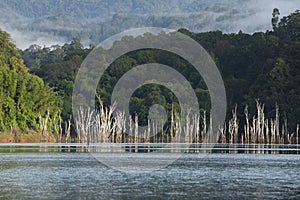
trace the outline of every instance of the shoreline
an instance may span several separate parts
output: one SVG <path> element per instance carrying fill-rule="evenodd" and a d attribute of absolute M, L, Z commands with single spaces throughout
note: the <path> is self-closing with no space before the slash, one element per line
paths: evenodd
<path fill-rule="evenodd" d="M 54 143 L 57 141 L 55 137 L 51 134 L 46 135 L 48 136 L 43 136 L 39 133 L 35 131 L 30 130 L 30 131 L 24 133 L 24 132 L 17 131 L 9 132 L 0 132 L 0 143 L 40 143 L 45 142 L 50 143 Z"/>

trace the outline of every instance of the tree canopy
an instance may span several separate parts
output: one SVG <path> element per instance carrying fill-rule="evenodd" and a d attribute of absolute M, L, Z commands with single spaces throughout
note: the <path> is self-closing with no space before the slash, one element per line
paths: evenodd
<path fill-rule="evenodd" d="M 228 108 L 228 117 L 235 104 L 239 104 L 238 115 L 243 115 L 243 109 L 245 105 L 249 105 L 249 109 L 255 115 L 255 100 L 258 99 L 266 105 L 266 115 L 274 115 L 276 104 L 280 107 L 281 115 L 287 118 L 290 130 L 294 130 L 296 124 L 300 122 L 300 92 L 298 88 L 300 84 L 300 43 L 299 39 L 300 25 L 300 11 L 295 12 L 277 21 L 272 19 L 274 30 L 249 34 L 243 32 L 227 34 L 217 31 L 194 33 L 182 28 L 179 31 L 193 38 L 207 50 L 217 65 L 222 75 L 226 88 Z M 23 57 L 31 72 L 39 76 L 64 98 L 63 117 L 68 118 L 71 113 L 71 99 L 73 83 L 81 63 L 92 48 L 85 48 L 81 45 L 79 40 L 74 39 L 72 43 L 48 48 L 43 48 L 34 46 L 22 52 Z M 210 110 L 210 99 L 205 83 L 200 75 L 196 73 L 192 66 L 183 59 L 171 53 L 158 50 L 142 50 L 129 53 L 120 57 L 107 70 L 100 81 L 97 91 L 101 96 L 105 104 L 109 104 L 112 91 L 119 78 L 130 69 L 138 65 L 155 62 L 174 67 L 188 79 L 195 91 L 200 103 L 200 108 Z M 147 85 L 135 91 L 130 104 L 131 113 L 138 113 L 145 121 L 150 106 L 156 103 L 164 104 L 168 109 L 177 100 L 168 89 L 155 85 Z M 279 11 L 275 10 L 272 18 L 278 17 Z M 142 119 L 140 123 L 146 123 Z"/>
<path fill-rule="evenodd" d="M 61 110 L 61 98 L 39 77 L 28 72 L 28 68 L 24 65 L 23 60 L 19 52 L 19 51 L 13 43 L 8 33 L 0 30 L 0 131 L 4 131 L 13 128 L 17 128 L 21 130 L 27 130 L 31 129 L 36 130 L 40 129 L 41 121 L 48 115 L 52 120 L 52 125 L 49 125 L 50 130 L 57 124 Z"/>

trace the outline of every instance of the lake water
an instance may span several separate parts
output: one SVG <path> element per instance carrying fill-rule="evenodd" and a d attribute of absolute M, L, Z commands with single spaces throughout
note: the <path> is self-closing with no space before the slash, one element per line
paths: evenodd
<path fill-rule="evenodd" d="M 300 155 L 266 154 L 205 154 L 187 153 L 181 154 L 180 158 L 164 168 L 148 173 L 127 173 L 118 171 L 103 164 L 89 153 L 37 152 L 20 152 L 16 153 L 2 152 L 0 156 L 0 199 L 250 199 L 300 199 Z M 126 153 L 116 153 L 117 157 L 129 157 L 133 155 L 145 155 L 145 159 L 151 159 L 151 153 L 146 154 Z M 154 154 L 153 160 L 168 157 L 172 157 L 173 153 Z"/>

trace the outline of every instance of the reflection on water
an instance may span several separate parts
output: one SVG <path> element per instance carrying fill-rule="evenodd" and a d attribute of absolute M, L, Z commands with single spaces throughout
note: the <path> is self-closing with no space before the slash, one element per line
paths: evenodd
<path fill-rule="evenodd" d="M 147 153 L 153 152 L 168 153 L 239 153 L 262 154 L 300 154 L 300 145 L 296 144 L 226 144 L 196 143 L 198 144 L 192 143 L 99 143 L 91 144 L 87 145 L 82 143 L 0 143 L 0 152 L 60 152 L 119 152 L 117 153 L 124 152 Z"/>
<path fill-rule="evenodd" d="M 247 199 L 251 198 L 264 199 L 300 199 L 300 155 L 256 154 L 209 154 L 205 157 L 198 156 L 201 154 L 183 154 L 180 159 L 163 169 L 147 174 L 129 174 L 116 171 L 100 163 L 90 153 L 52 153 L 0 153 L 0 199 L 35 199 L 39 198 L 52 199 L 139 199 L 143 198 L 160 199 L 197 199 L 201 198 L 214 199 Z M 127 156 L 129 153 L 119 153 L 117 154 Z M 161 156 L 168 156 L 168 153 L 162 153 Z"/>

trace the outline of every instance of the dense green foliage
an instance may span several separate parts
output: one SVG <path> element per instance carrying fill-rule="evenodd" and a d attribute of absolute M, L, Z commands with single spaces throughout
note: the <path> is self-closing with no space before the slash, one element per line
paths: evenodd
<path fill-rule="evenodd" d="M 39 130 L 41 121 L 47 116 L 49 112 L 49 116 L 52 120 L 49 126 L 49 131 L 58 121 L 59 117 L 61 100 L 53 90 L 49 86 L 44 84 L 43 80 L 37 76 L 29 73 L 27 68 L 24 64 L 19 52 L 12 42 L 10 37 L 7 33 L 0 30 L 0 131 L 4 131 L 11 128 L 18 128 L 22 130 L 34 129 Z"/>
<path fill-rule="evenodd" d="M 300 82 L 300 12 L 296 11 L 290 15 L 281 19 L 278 23 L 273 23 L 275 31 L 258 32 L 251 35 L 240 32 L 236 34 L 225 34 L 219 31 L 200 33 L 193 33 L 185 29 L 178 30 L 191 37 L 202 45 L 212 56 L 222 74 L 226 89 L 229 115 L 236 103 L 239 107 L 238 114 L 242 117 L 244 105 L 249 105 L 250 113 L 254 114 L 255 98 L 266 104 L 265 110 L 267 115 L 273 116 L 276 104 L 280 106 L 281 116 L 287 117 L 290 130 L 294 130 L 296 123 L 300 123 L 300 92 L 299 88 Z M 61 47 L 45 48 L 34 46 L 21 52 L 26 64 L 30 67 L 32 72 L 43 78 L 49 85 L 54 87 L 64 99 L 63 115 L 65 119 L 71 114 L 71 96 L 74 79 L 82 61 L 92 48 L 84 49 L 78 40 L 74 40 L 71 44 L 67 44 Z M 190 82 L 196 93 L 202 109 L 209 110 L 209 96 L 205 84 L 201 78 L 186 61 L 170 53 L 156 50 L 142 50 L 122 56 L 111 65 L 100 81 L 98 91 L 106 104 L 109 104 L 112 90 L 118 79 L 127 71 L 137 65 L 156 62 L 172 66 L 183 74 Z M 167 89 L 156 85 L 148 85 L 136 91 L 131 100 L 131 113 L 136 112 L 145 119 L 150 105 L 160 103 L 169 108 L 176 99 Z"/>
<path fill-rule="evenodd" d="M 28 50 L 22 51 L 22 56 L 25 60 L 25 64 L 30 67 L 32 73 L 34 73 L 43 78 L 43 80 L 51 86 L 62 97 L 63 101 L 62 112 L 61 114 L 63 119 L 65 120 L 69 119 L 72 111 L 71 103 L 72 99 L 73 85 L 76 75 L 76 73 L 81 64 L 83 60 L 87 55 L 91 49 L 84 49 L 79 40 L 74 39 L 74 41 L 61 47 L 56 45 L 49 48 L 48 47 L 42 48 L 36 45 L 32 45 Z"/>

